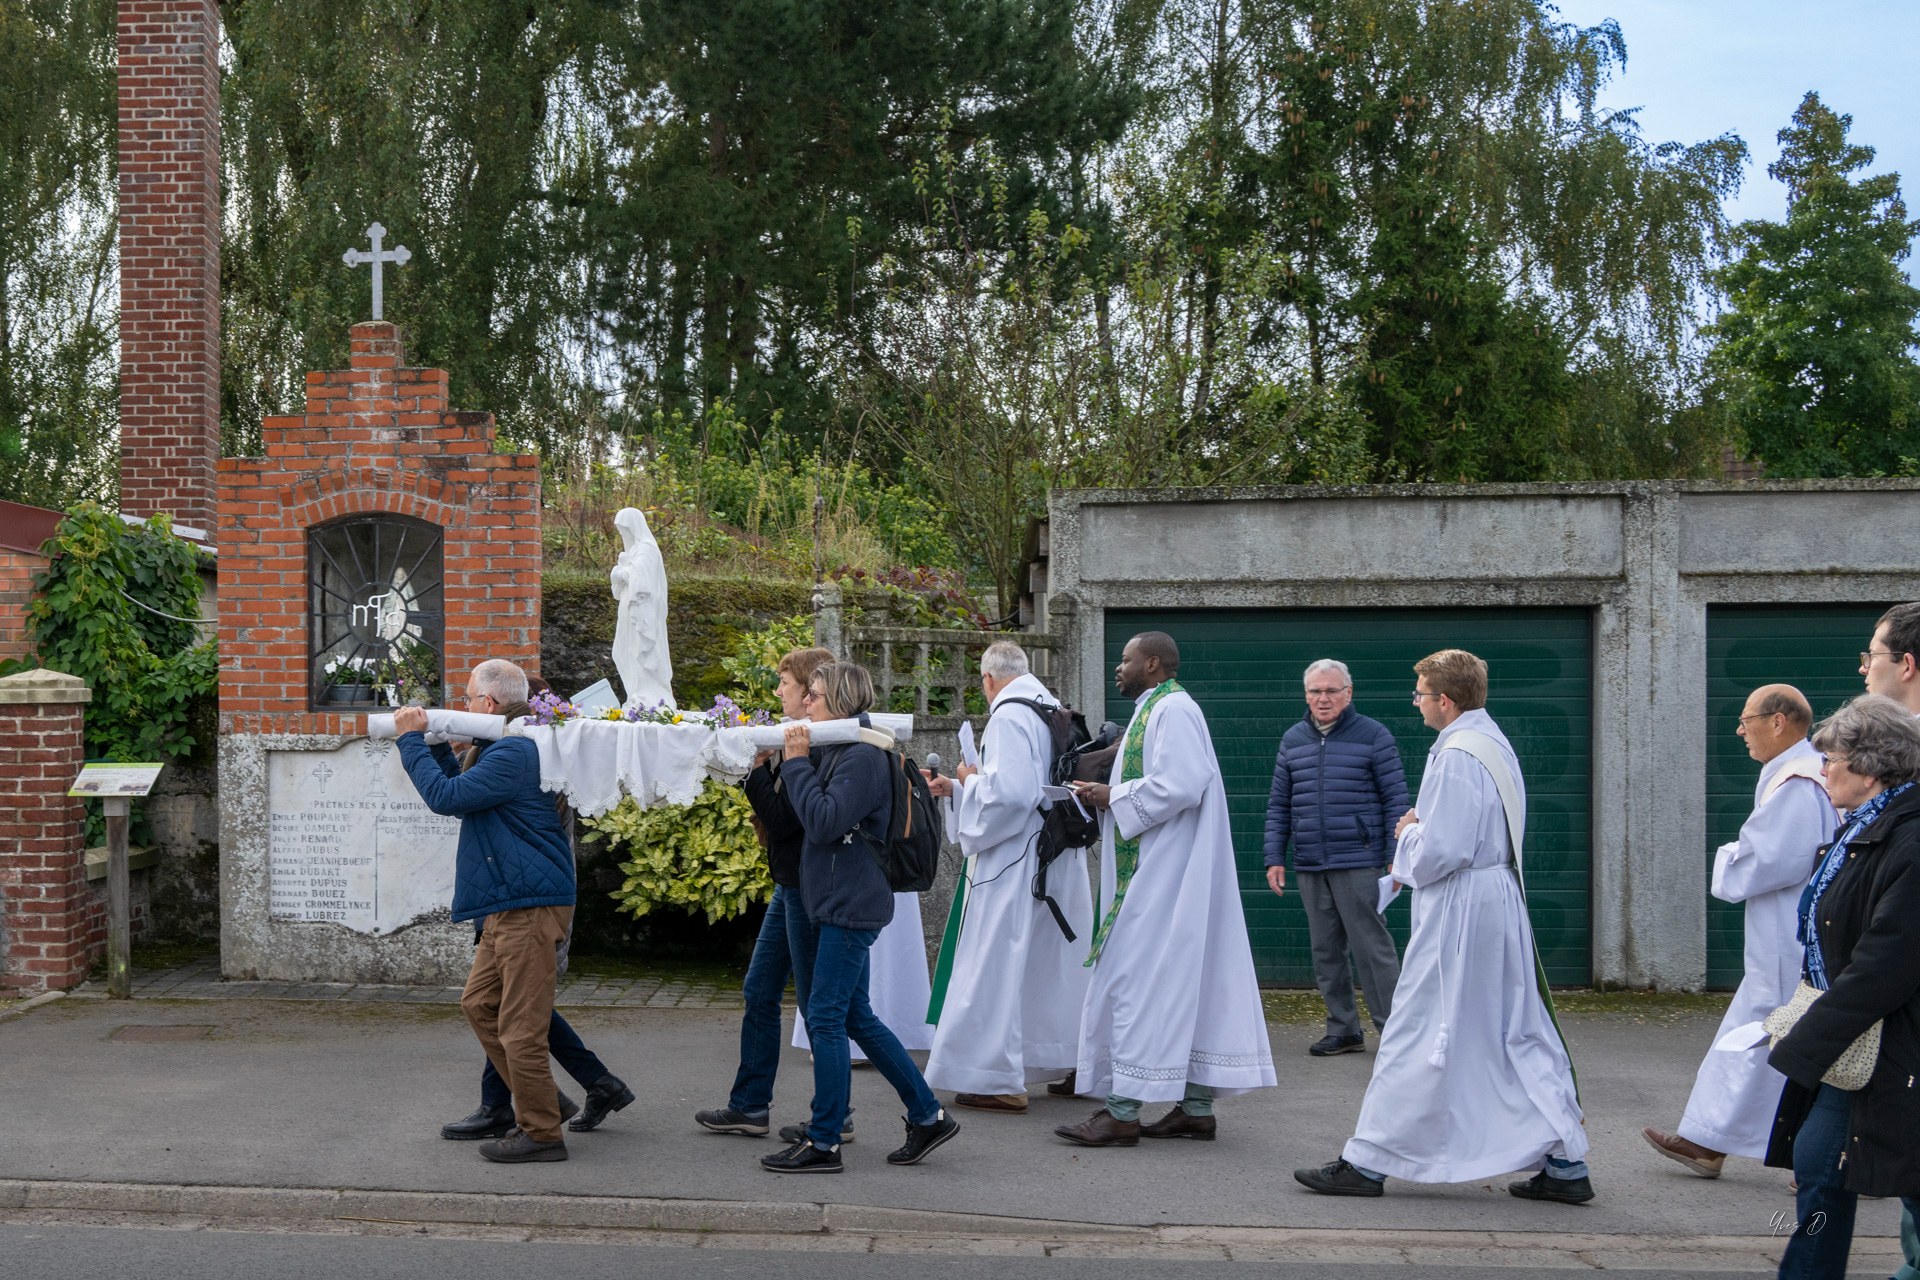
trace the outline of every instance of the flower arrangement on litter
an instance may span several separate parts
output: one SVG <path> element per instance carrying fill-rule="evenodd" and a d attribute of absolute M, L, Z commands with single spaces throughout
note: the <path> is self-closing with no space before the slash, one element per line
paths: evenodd
<path fill-rule="evenodd" d="M 618 722 L 660 724 L 697 724 L 712 728 L 770 725 L 775 722 L 773 716 L 764 709 L 745 709 L 724 695 L 717 696 L 711 707 L 702 711 L 672 708 L 663 702 L 644 707 L 626 709 L 614 708 L 587 716 L 570 702 L 551 692 L 530 698 L 530 718 L 535 725 L 558 725 L 571 720 L 586 718 Z"/>

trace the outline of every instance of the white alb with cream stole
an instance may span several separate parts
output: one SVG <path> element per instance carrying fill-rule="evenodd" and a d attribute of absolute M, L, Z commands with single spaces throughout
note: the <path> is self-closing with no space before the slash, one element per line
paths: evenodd
<path fill-rule="evenodd" d="M 1102 820 L 1101 890 L 1095 920 L 1104 920 L 1116 897 L 1115 836 L 1140 841 L 1137 866 L 1092 969 L 1080 1030 L 1077 1086 L 1082 1095 L 1114 1095 L 1144 1101 L 1181 1100 L 1190 1081 L 1226 1097 L 1277 1083 L 1240 897 L 1223 782 L 1202 711 L 1189 694 L 1175 690 L 1154 704 L 1144 730 L 1142 776 L 1123 782 L 1125 749 L 1114 759 L 1109 813 Z M 1135 721 L 1152 695 L 1151 691 L 1136 702 Z"/>
<path fill-rule="evenodd" d="M 1804 948 L 1798 940 L 1798 899 L 1815 866 L 1817 850 L 1833 838 L 1837 817 L 1819 776 L 1820 756 L 1804 739 L 1764 765 L 1756 788 L 1754 809 L 1735 839 L 1716 852 L 1711 881 L 1711 894 L 1724 901 L 1744 903 L 1744 976 L 1715 1035 L 1715 1042 L 1732 1029 L 1761 1020 L 1792 997 L 1801 973 Z M 1677 1131 L 1681 1137 L 1712 1150 L 1749 1158 L 1764 1158 L 1785 1078 L 1768 1065 L 1766 1040 L 1749 1049 L 1707 1052 Z"/>
<path fill-rule="evenodd" d="M 1059 704 L 1037 677 L 1025 673 L 1007 684 L 994 700 L 983 736 L 980 770 L 956 789 L 954 835 L 965 856 L 966 887 L 950 970 L 925 1075 L 935 1088 L 991 1095 L 1018 1095 L 1032 1083 L 1059 1079 L 1076 1066 L 1080 1017 L 1089 975 L 1085 963 L 1093 928 L 1093 904 L 1086 849 L 1066 850 L 1048 868 L 1048 887 L 1076 937 L 1070 943 L 1044 902 L 1033 896 L 1043 785 L 1048 781 L 1053 749 L 1051 728 L 1031 707 L 1009 704 L 1009 698 Z"/>
<path fill-rule="evenodd" d="M 1440 734 L 1428 757 L 1415 808 L 1420 818 L 1398 840 L 1391 874 L 1413 889 L 1412 927 L 1394 1000 L 1355 1132 L 1342 1154 L 1351 1164 L 1417 1182 L 1458 1182 L 1542 1167 L 1548 1154 L 1580 1161 L 1588 1148 L 1569 1058 L 1537 985 L 1534 939 L 1518 877 L 1507 808 L 1493 773 L 1474 752 L 1485 754 L 1504 768 L 1512 798 L 1512 830 L 1524 831 L 1525 791 L 1518 763 L 1502 731 L 1484 709 L 1465 712 Z M 1449 748 L 1457 737 L 1474 750 Z"/>

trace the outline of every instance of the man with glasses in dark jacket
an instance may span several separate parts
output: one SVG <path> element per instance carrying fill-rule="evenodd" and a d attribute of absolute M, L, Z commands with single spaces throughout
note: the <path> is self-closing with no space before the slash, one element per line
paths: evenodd
<path fill-rule="evenodd" d="M 1308 922 L 1317 983 L 1327 1009 L 1327 1034 L 1308 1049 L 1314 1057 L 1364 1051 L 1349 955 L 1350 949 L 1376 1030 L 1386 1023 L 1399 973 L 1399 956 L 1378 907 L 1378 880 L 1391 857 L 1393 825 L 1409 807 L 1404 770 L 1393 735 L 1380 723 L 1353 710 L 1351 675 L 1343 662 L 1323 658 L 1305 669 L 1307 715 L 1285 733 L 1277 756 L 1266 821 L 1264 862 L 1269 886 L 1278 895 L 1285 893 L 1288 843 L 1292 843 L 1297 886 Z"/>

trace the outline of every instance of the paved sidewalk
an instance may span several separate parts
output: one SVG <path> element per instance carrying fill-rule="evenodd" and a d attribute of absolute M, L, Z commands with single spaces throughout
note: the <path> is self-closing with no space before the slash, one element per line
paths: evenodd
<path fill-rule="evenodd" d="M 392 984 L 296 983 L 221 979 L 217 956 L 209 956 L 175 967 L 135 970 L 132 988 L 134 997 L 194 1000 L 221 999 L 266 999 L 330 1002 L 458 1004 L 462 988 Z M 742 1003 L 738 985 L 688 978 L 670 972 L 651 976 L 615 977 L 594 973 L 590 959 L 577 965 L 559 982 L 556 1003 L 561 1007 L 741 1009 Z M 90 982 L 73 993 L 81 998 L 105 995 L 104 982 Z"/>
<path fill-rule="evenodd" d="M 1524 1268 L 1535 1246 L 1539 1269 L 1587 1268 L 1606 1252 L 1709 1252 L 1729 1264 L 1705 1268 L 1753 1274 L 1752 1259 L 1772 1252 L 1793 1208 L 1785 1173 L 1736 1160 L 1718 1182 L 1692 1178 L 1644 1148 L 1637 1126 L 1673 1122 L 1715 1027 L 1711 1009 L 1652 1020 L 1613 1012 L 1565 1015 L 1588 1108 L 1598 1201 L 1580 1208 L 1515 1201 L 1498 1178 L 1447 1187 L 1392 1183 L 1381 1201 L 1325 1200 L 1293 1185 L 1290 1169 L 1332 1158 L 1350 1131 L 1372 1064 L 1371 1054 L 1314 1060 L 1304 1050 L 1320 1028 L 1276 1023 L 1272 1034 L 1283 1086 L 1221 1103 L 1221 1139 L 1091 1151 L 1062 1145 L 1050 1130 L 1093 1109 L 1092 1100 L 1037 1098 L 1027 1117 L 961 1113 L 963 1133 L 921 1167 L 894 1169 L 882 1159 L 900 1136 L 899 1103 L 872 1071 L 855 1073 L 858 1140 L 847 1149 L 847 1173 L 833 1178 L 780 1178 L 757 1167 L 771 1142 L 706 1134 L 690 1122 L 695 1108 L 722 1105 L 733 1071 L 739 1020 L 725 1009 L 575 1006 L 574 1020 L 590 1043 L 640 1098 L 594 1134 L 570 1136 L 570 1162 L 517 1168 L 485 1164 L 470 1145 L 440 1140 L 437 1126 L 473 1107 L 481 1057 L 456 1008 L 440 1000 L 363 998 L 64 998 L 0 1022 L 0 1055 L 8 1076 L 9 1136 L 0 1147 L 0 1206 L 199 1213 L 281 1197 L 257 1212 L 270 1217 L 305 1196 L 333 1216 L 568 1225 L 567 1214 L 607 1214 L 624 1227 L 817 1234 L 854 1209 L 941 1236 L 1059 1235 L 1079 1223 L 1129 1236 L 1128 1249 L 1243 1237 L 1248 1247 L 1293 1248 L 1329 1231 L 1398 1251 L 1414 1242 L 1499 1252 L 1502 1266 Z M 1856 1261 L 1872 1269 L 1891 1257 L 1898 1205 L 1863 1202 Z M 776 1096 L 775 1122 L 800 1119 L 812 1085 L 805 1054 L 787 1051 Z M 425 1196 L 417 1209 L 355 1210 L 397 1195 Z"/>

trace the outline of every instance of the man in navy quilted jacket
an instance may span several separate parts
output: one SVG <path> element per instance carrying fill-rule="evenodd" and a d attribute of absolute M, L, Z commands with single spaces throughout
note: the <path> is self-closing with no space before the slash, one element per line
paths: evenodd
<path fill-rule="evenodd" d="M 477 745 L 464 771 L 447 746 L 425 743 L 426 711 L 410 706 L 395 713 L 400 755 L 417 792 L 433 813 L 460 818 L 452 912 L 454 922 L 485 919 L 460 1005 L 489 1059 L 511 1091 L 518 1127 L 501 1139 L 480 1144 L 480 1154 L 495 1163 L 566 1160 L 558 1092 L 548 1062 L 548 1040 L 555 993 L 558 945 L 567 935 L 576 898 L 572 852 L 552 797 L 541 790 L 538 751 L 531 739 L 516 736 Z M 520 666 L 493 658 L 476 666 L 467 684 L 467 710 L 515 718 L 528 714 L 528 678 Z"/>
<path fill-rule="evenodd" d="M 1410 808 L 1403 767 L 1393 735 L 1380 723 L 1353 710 L 1351 675 L 1343 662 L 1321 658 L 1304 672 L 1308 714 L 1285 734 L 1278 752 L 1267 814 L 1264 858 L 1269 886 L 1277 894 L 1285 893 L 1287 847 L 1293 845 L 1296 883 L 1308 922 L 1317 982 L 1327 1008 L 1327 1034 L 1308 1049 L 1319 1057 L 1364 1050 L 1348 956 L 1351 951 L 1376 1029 L 1385 1026 L 1399 974 L 1399 957 L 1378 907 L 1378 879 L 1391 859 L 1393 825 Z"/>

